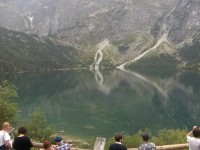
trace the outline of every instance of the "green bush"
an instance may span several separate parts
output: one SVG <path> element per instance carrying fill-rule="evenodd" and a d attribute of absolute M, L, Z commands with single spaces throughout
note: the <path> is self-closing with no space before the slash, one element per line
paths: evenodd
<path fill-rule="evenodd" d="M 141 130 L 140 130 L 136 133 L 133 135 L 125 134 L 124 137 L 123 144 L 128 148 L 135 148 L 139 147 L 139 145 L 143 143 L 141 136 L 142 133 L 145 132 L 149 134 L 150 136 L 150 141 L 160 146 L 160 145 L 164 145 L 177 144 L 186 143 L 186 138 L 187 130 L 183 129 L 161 129 L 157 131 L 157 132 L 153 134 L 151 130 L 146 128 L 147 129 Z M 109 149 L 109 146 L 114 143 L 115 143 L 115 141 L 114 137 L 112 137 L 108 139 L 105 146 L 105 149 Z"/>
<path fill-rule="evenodd" d="M 3 81 L 2 84 L 2 86 L 0 86 L 0 113 L 1 115 L 0 120 L 0 124 L 1 124 L 6 121 L 11 122 L 9 123 L 15 124 L 17 120 L 17 112 L 18 110 L 17 103 L 13 101 L 15 100 L 13 99 L 17 98 L 18 94 L 17 96 L 17 88 L 13 85 L 8 83 L 8 81 Z"/>
<path fill-rule="evenodd" d="M 42 142 L 46 139 L 49 139 L 53 132 L 53 128 L 49 125 L 46 119 L 46 117 L 44 113 L 39 109 L 37 109 L 31 114 L 30 118 L 31 117 L 29 121 L 25 122 L 25 127 L 27 128 L 28 132 L 28 134 L 27 135 L 32 139 L 38 142 Z"/>
<path fill-rule="evenodd" d="M 156 136 L 152 137 L 152 141 L 157 145 L 161 145 L 176 144 L 186 143 L 186 138 L 187 130 L 181 129 L 161 129 L 163 130 L 159 130 Z"/>

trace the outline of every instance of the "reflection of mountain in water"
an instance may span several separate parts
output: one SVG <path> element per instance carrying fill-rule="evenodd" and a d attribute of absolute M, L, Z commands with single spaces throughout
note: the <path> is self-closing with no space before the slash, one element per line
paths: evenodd
<path fill-rule="evenodd" d="M 105 70 L 100 73 L 100 78 L 97 80 L 91 71 L 62 72 L 58 72 L 42 74 L 28 74 L 18 75 L 14 77 L 9 76 L 5 78 L 14 83 L 19 89 L 19 97 L 18 102 L 22 110 L 21 117 L 28 117 L 24 114 L 28 114 L 32 112 L 34 108 L 39 106 L 45 113 L 51 123 L 57 124 L 57 129 L 66 131 L 66 133 L 79 136 L 92 136 L 111 136 L 113 133 L 121 131 L 132 133 L 140 129 L 147 127 L 155 130 L 161 128 L 180 128 L 189 127 L 196 124 L 200 121 L 199 115 L 200 77 L 198 73 L 182 72 L 169 74 L 163 77 L 145 73 L 139 77 L 129 73 L 125 73 L 117 70 Z M 165 92 L 165 96 L 157 90 L 156 85 Z"/>

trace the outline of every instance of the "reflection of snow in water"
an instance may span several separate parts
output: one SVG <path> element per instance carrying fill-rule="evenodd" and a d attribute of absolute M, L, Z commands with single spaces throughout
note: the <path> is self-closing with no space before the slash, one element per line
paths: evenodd
<path fill-rule="evenodd" d="M 102 73 L 101 74 L 100 70 L 96 70 L 95 73 L 95 79 L 100 88 L 100 90 L 104 93 L 109 94 L 111 89 L 107 86 L 104 84 L 104 79 Z"/>
<path fill-rule="evenodd" d="M 103 76 L 100 71 L 96 71 L 98 72 L 95 72 L 95 78 L 98 84 L 101 85 L 102 85 L 104 80 Z"/>
<path fill-rule="evenodd" d="M 166 97 L 164 98 L 168 97 L 167 91 L 164 90 L 158 85 L 154 82 L 150 80 L 149 80 L 143 76 L 135 72 L 133 72 L 124 68 L 124 66 L 129 65 L 131 63 L 135 62 L 143 57 L 148 53 L 158 47 L 163 41 L 167 41 L 167 34 L 164 34 L 157 42 L 155 46 L 154 44 L 154 46 L 143 53 L 131 60 L 122 64 L 122 65 L 115 67 L 125 72 L 127 72 L 141 79 L 154 87 L 164 96 L 162 97 Z"/>
<path fill-rule="evenodd" d="M 127 72 L 142 80 L 149 84 L 150 85 L 151 85 L 156 88 L 159 92 L 160 93 L 161 93 L 164 98 L 167 98 L 168 96 L 168 91 L 166 91 L 159 86 L 159 85 L 152 81 L 146 78 L 140 74 L 139 74 L 135 72 L 129 71 L 125 71 Z"/>
<path fill-rule="evenodd" d="M 98 49 L 98 50 L 94 57 L 94 63 L 90 66 L 90 70 L 94 69 L 95 71 L 95 79 L 99 86 L 101 91 L 102 91 L 107 94 L 110 92 L 110 88 L 108 88 L 108 87 L 104 85 L 104 80 L 103 76 L 100 71 L 99 68 L 101 62 L 103 58 L 103 49 L 109 44 L 109 40 L 108 39 L 104 39 L 104 41 L 103 41 L 97 45 Z"/>
<path fill-rule="evenodd" d="M 158 43 L 151 48 L 137 57 L 117 67 L 117 68 L 134 76 L 142 80 L 148 84 L 154 87 L 164 98 L 168 98 L 168 93 L 169 89 L 162 88 L 161 86 L 160 86 L 155 82 L 143 76 L 142 75 L 132 71 L 125 69 L 124 66 L 131 63 L 136 61 L 140 59 L 144 56 L 149 52 L 153 50 L 159 46 L 163 41 L 166 41 L 167 34 L 165 34 L 156 42 Z M 91 71 L 93 68 L 95 71 L 95 79 L 99 86 L 101 91 L 102 91 L 107 94 L 109 94 L 112 87 L 107 86 L 104 82 L 104 78 L 102 74 L 99 69 L 99 66 L 103 58 L 103 52 L 102 52 L 105 47 L 109 44 L 109 41 L 106 39 L 97 45 L 98 49 L 97 53 L 96 53 L 94 58 L 94 62 L 90 67 Z"/>
<path fill-rule="evenodd" d="M 106 86 L 105 82 L 104 84 L 104 79 L 102 73 L 101 74 L 100 70 L 95 70 L 94 72 L 91 68 L 90 71 L 92 71 L 94 73 L 95 77 L 95 79 L 97 83 L 99 86 L 99 88 L 103 93 L 108 94 L 109 94 L 112 87 Z"/>

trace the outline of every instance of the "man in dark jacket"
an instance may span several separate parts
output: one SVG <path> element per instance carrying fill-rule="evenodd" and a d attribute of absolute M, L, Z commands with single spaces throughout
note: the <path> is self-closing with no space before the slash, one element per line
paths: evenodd
<path fill-rule="evenodd" d="M 124 138 L 120 133 L 119 135 L 117 135 L 115 136 L 115 140 L 116 142 L 115 143 L 110 145 L 109 150 L 127 150 L 127 149 L 122 143 L 122 142 Z"/>

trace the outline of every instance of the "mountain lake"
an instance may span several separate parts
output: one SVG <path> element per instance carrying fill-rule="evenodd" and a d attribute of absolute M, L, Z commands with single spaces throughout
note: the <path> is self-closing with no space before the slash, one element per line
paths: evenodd
<path fill-rule="evenodd" d="M 165 128 L 170 129 L 172 128 L 191 129 L 193 125 L 198 125 L 200 121 L 200 72 L 185 71 L 149 70 L 139 72 L 131 72 L 127 73 L 116 69 L 106 69 L 96 72 L 88 70 L 60 71 L 41 73 L 28 73 L 9 75 L 1 75 L 0 81 L 7 80 L 18 88 L 18 95 L 17 102 L 20 108 L 20 120 L 27 119 L 34 110 L 39 107 L 45 114 L 49 123 L 53 125 L 58 132 L 63 132 L 67 135 L 71 135 L 77 137 L 110 137 L 119 132 L 133 134 L 142 129 L 149 128 L 154 131 Z"/>

